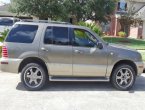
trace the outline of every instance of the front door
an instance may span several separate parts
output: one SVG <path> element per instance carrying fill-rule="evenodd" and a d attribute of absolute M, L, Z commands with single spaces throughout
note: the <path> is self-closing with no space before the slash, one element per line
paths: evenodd
<path fill-rule="evenodd" d="M 49 75 L 54 76 L 72 76 L 72 45 L 70 45 L 69 30 L 67 27 L 49 26 L 46 29 L 43 42 L 40 46 L 40 50 L 39 54 L 47 61 L 47 65 L 49 73 Z"/>
<path fill-rule="evenodd" d="M 107 65 L 107 49 L 104 48 L 102 49 L 97 48 L 96 45 L 97 38 L 95 37 L 89 32 L 85 30 L 79 29 L 72 29 L 72 33 L 73 51 L 73 75 L 76 76 L 80 76 L 89 77 L 93 76 L 100 77 L 104 77 L 106 73 Z"/>

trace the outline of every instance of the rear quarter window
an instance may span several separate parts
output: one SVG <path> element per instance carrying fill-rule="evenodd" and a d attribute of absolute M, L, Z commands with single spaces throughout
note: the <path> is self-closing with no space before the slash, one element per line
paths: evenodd
<path fill-rule="evenodd" d="M 27 25 L 17 24 L 15 25 L 14 26 L 9 33 L 5 41 L 8 42 L 25 43 L 32 43 L 34 39 L 38 29 L 38 26 L 36 25 Z"/>

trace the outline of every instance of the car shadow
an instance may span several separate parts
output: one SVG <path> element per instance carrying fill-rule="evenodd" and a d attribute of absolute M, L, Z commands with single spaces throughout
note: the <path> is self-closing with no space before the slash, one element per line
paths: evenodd
<path fill-rule="evenodd" d="M 119 91 L 115 89 L 114 89 L 110 83 L 108 82 L 49 82 L 43 90 L 40 91 Z M 129 93 L 133 93 L 137 91 L 145 91 L 145 77 L 141 76 L 139 77 L 138 77 L 134 86 L 129 92 Z M 17 90 L 26 91 L 27 91 L 24 87 L 22 83 L 20 82 L 19 82 L 16 88 Z"/>

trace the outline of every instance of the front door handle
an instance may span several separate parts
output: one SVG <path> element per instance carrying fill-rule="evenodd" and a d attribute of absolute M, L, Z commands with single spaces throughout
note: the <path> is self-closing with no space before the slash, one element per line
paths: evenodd
<path fill-rule="evenodd" d="M 83 51 L 79 50 L 75 50 L 74 52 L 76 53 L 83 54 Z"/>
<path fill-rule="evenodd" d="M 40 49 L 43 51 L 49 51 L 43 47 Z"/>

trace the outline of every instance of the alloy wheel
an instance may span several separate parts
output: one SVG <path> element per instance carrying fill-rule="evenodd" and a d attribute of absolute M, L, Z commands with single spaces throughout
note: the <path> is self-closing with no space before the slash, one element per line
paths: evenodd
<path fill-rule="evenodd" d="M 27 86 L 31 88 L 35 88 L 39 86 L 42 82 L 43 78 L 43 75 L 41 71 L 38 67 L 30 67 L 25 71 L 24 76 L 24 81 Z"/>
<path fill-rule="evenodd" d="M 122 88 L 126 88 L 130 86 L 132 84 L 133 80 L 133 74 L 131 70 L 127 68 L 122 68 L 117 72 L 116 77 L 116 81 L 119 87 L 120 86 Z"/>

